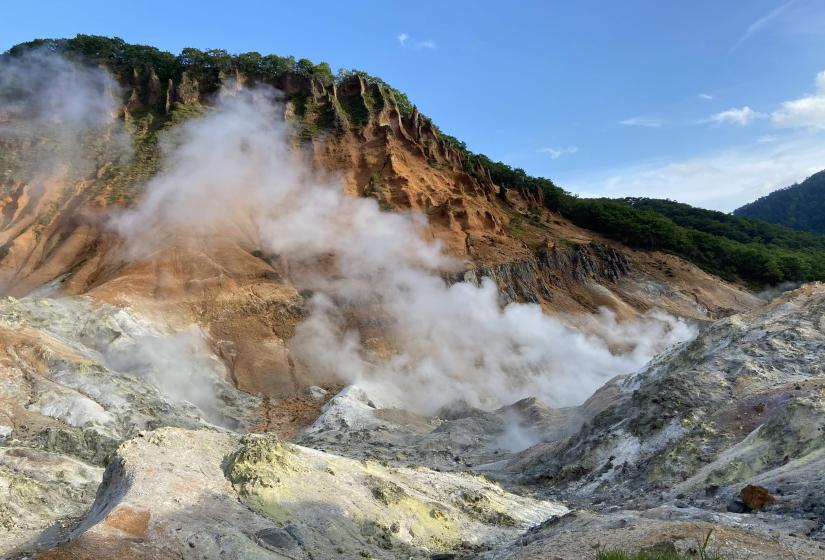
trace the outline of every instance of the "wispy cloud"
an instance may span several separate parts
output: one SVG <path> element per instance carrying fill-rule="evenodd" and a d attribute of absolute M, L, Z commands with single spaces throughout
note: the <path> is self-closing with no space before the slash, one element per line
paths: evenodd
<path fill-rule="evenodd" d="M 435 41 L 431 39 L 421 40 L 414 40 L 407 32 L 401 32 L 396 38 L 400 46 L 405 48 L 406 47 L 411 46 L 415 49 L 419 50 L 424 49 L 432 50 L 436 49 L 436 45 Z"/>
<path fill-rule="evenodd" d="M 623 166 L 610 171 L 583 177 L 579 181 L 567 182 L 565 187 L 580 195 L 617 197 L 634 196 L 672 199 L 703 207 L 729 211 L 777 189 L 797 182 L 825 168 L 825 70 L 816 75 L 814 93 L 784 102 L 770 114 L 759 112 L 746 105 L 717 113 L 697 123 L 731 124 L 741 126 L 752 124 L 755 120 L 769 118 L 775 127 L 799 130 L 759 135 L 752 142 L 724 150 L 690 157 Z M 659 127 L 664 121 L 645 117 L 635 117 L 620 122 L 625 125 Z"/>
<path fill-rule="evenodd" d="M 539 149 L 539 152 L 548 154 L 552 159 L 557 159 L 564 155 L 570 155 L 574 154 L 578 152 L 578 147 L 574 146 L 568 146 L 566 147 L 562 147 L 554 148 L 548 147 Z"/>
<path fill-rule="evenodd" d="M 758 119 L 766 117 L 767 115 L 753 110 L 748 105 L 741 108 L 732 108 L 712 115 L 707 119 L 701 122 L 708 122 L 718 124 L 733 124 L 741 126 L 746 126 Z"/>
<path fill-rule="evenodd" d="M 780 109 L 771 114 L 771 120 L 776 127 L 793 128 L 825 129 L 825 71 L 816 74 L 816 92 L 808 96 L 782 103 Z"/>
<path fill-rule="evenodd" d="M 756 142 L 720 152 L 712 153 L 692 158 L 629 166 L 564 185 L 574 192 L 587 196 L 610 196 L 614 197 L 635 196 L 668 198 L 703 207 L 726 211 L 730 211 L 778 188 L 792 184 L 822 169 L 825 150 L 825 134 L 804 134 L 799 137 L 766 143 Z"/>
<path fill-rule="evenodd" d="M 696 96 L 700 99 L 705 100 L 712 100 L 715 98 L 711 95 L 706 93 L 701 93 Z"/>
<path fill-rule="evenodd" d="M 748 26 L 743 34 L 731 49 L 731 53 L 738 48 L 753 35 L 763 28 L 785 11 L 789 7 L 797 0 L 791 0 L 779 6 L 762 17 L 753 22 Z"/>
<path fill-rule="evenodd" d="M 619 122 L 619 124 L 627 126 L 631 126 L 651 128 L 658 128 L 662 126 L 662 121 L 658 119 L 643 117 L 634 117 L 626 119 Z"/>

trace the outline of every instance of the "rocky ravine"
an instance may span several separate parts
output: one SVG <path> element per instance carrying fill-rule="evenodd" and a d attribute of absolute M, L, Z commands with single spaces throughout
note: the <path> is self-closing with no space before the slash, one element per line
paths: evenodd
<path fill-rule="evenodd" d="M 161 395 L 152 376 L 158 365 L 118 362 L 100 345 L 114 343 L 122 354 L 157 327 L 124 310 L 75 300 L 4 300 L 2 320 L 6 333 L 3 360 L 4 441 L 0 458 L 2 549 L 7 555 L 43 558 L 258 558 L 410 557 L 581 558 L 600 546 L 634 548 L 661 545 L 690 550 L 712 530 L 711 543 L 734 558 L 821 558 L 825 553 L 823 518 L 825 427 L 825 285 L 808 285 L 752 312 L 729 317 L 706 327 L 696 339 L 662 354 L 640 373 L 614 379 L 578 408 L 553 409 L 531 398 L 490 413 L 456 405 L 433 417 L 418 416 L 381 402 L 355 386 L 329 400 L 316 421 L 291 445 L 272 435 L 241 435 L 260 403 L 227 386 L 210 408 Z M 737 496 L 746 484 L 763 486 L 773 495 L 765 508 L 747 512 Z M 325 390 L 313 389 L 308 399 L 326 400 Z M 220 385 L 223 373 L 216 367 L 211 381 Z M 229 425 L 217 413 L 240 420 Z"/>

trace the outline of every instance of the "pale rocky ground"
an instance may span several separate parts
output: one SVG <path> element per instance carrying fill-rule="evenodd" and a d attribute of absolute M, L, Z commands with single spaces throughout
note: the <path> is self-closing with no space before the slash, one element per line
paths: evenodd
<path fill-rule="evenodd" d="M 712 528 L 710 546 L 736 558 L 825 558 L 823 458 L 825 454 L 825 286 L 816 284 L 785 294 L 768 305 L 712 323 L 694 340 L 668 350 L 640 372 L 612 380 L 579 408 L 553 409 L 531 398 L 492 412 L 456 404 L 429 418 L 386 404 L 363 388 L 351 386 L 335 396 L 322 388 L 310 388 L 304 398 L 320 407 L 320 416 L 290 444 L 271 434 L 248 434 L 262 402 L 233 388 L 204 346 L 189 357 L 219 390 L 217 400 L 192 403 L 168 396 L 175 387 L 157 377 L 159 364 L 123 359 L 141 345 L 162 337 L 164 329 L 131 311 L 78 298 L 9 298 L 0 302 L 0 326 L 3 330 L 0 495 L 0 550 L 12 557 L 63 558 L 428 558 L 451 553 L 458 558 L 587 558 L 603 547 L 696 549 Z M 763 511 L 747 513 L 727 511 L 745 484 L 762 484 L 779 498 Z"/>
<path fill-rule="evenodd" d="M 825 350 L 825 286 L 816 283 L 786 294 L 764 307 L 712 323 L 692 342 L 684 343 L 657 357 L 646 369 L 630 376 L 615 378 L 583 405 L 590 416 L 587 426 L 570 439 L 544 443 L 523 452 L 504 469 L 524 482 L 545 481 L 574 499 L 646 507 L 668 500 L 681 500 L 687 504 L 713 508 L 724 504 L 746 483 L 764 485 L 782 496 L 773 509 L 813 521 L 811 535 L 823 540 L 821 522 L 825 509 L 825 478 L 816 475 L 825 465 L 825 369 L 822 357 Z"/>
<path fill-rule="evenodd" d="M 5 298 L 0 301 L 0 487 L 3 491 L 0 501 L 0 550 L 7 551 L 35 536 L 60 519 L 83 515 L 94 496 L 104 467 L 121 442 L 135 436 L 139 431 L 164 426 L 177 426 L 189 428 L 241 429 L 256 419 L 260 400 L 236 389 L 221 375 L 223 365 L 204 350 L 197 331 L 172 334 L 125 309 L 97 304 L 86 298 Z M 180 383 L 207 386 L 198 405 L 174 396 Z M 167 367 L 175 361 L 176 378 L 170 377 Z"/>
<path fill-rule="evenodd" d="M 171 428 L 148 432 L 122 445 L 110 464 L 95 503 L 64 552 L 85 558 L 90 551 L 130 558 L 429 558 L 431 554 L 459 549 L 474 551 L 480 547 L 514 539 L 524 530 L 545 520 L 569 512 L 562 504 L 515 496 L 483 478 L 467 473 L 441 473 L 425 468 L 393 468 L 371 461 L 358 461 L 284 443 L 272 436 L 254 435 L 242 437 L 207 431 L 195 431 Z M 136 541 L 123 542 L 127 533 Z"/>
<path fill-rule="evenodd" d="M 507 546 L 495 548 L 478 556 L 485 559 L 532 560 L 593 558 L 599 550 L 675 550 L 699 558 L 698 552 L 708 538 L 706 552 L 734 560 L 767 559 L 822 559 L 825 551 L 820 544 L 799 536 L 775 521 L 763 522 L 740 515 L 701 511 L 686 511 L 671 507 L 662 507 L 644 511 L 626 510 L 603 513 L 579 510 L 557 522 L 553 520 L 529 531 L 517 541 Z"/>

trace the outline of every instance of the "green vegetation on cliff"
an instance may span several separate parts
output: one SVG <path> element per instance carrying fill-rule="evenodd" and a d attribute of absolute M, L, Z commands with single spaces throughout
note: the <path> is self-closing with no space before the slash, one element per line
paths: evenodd
<path fill-rule="evenodd" d="M 529 176 L 521 169 L 514 169 L 501 162 L 493 162 L 485 156 L 467 152 L 467 160 L 488 171 L 493 181 L 503 187 L 536 192 L 546 208 L 559 213 L 581 227 L 594 231 L 635 248 L 668 252 L 689 260 L 707 271 L 729 280 L 741 280 L 754 285 L 774 284 L 785 281 L 825 280 L 825 236 L 804 233 L 758 221 L 692 207 L 688 205 L 666 200 L 633 198 L 621 199 L 599 198 L 595 199 L 579 198 L 559 188 L 548 179 Z"/>
<path fill-rule="evenodd" d="M 160 88 L 164 90 L 169 79 L 179 84 L 185 71 L 189 77 L 197 81 L 200 94 L 216 91 L 220 86 L 223 79 L 239 73 L 249 80 L 275 83 L 294 78 L 313 79 L 324 85 L 338 84 L 357 75 L 379 86 L 394 97 L 400 112 L 404 115 L 412 114 L 414 108 L 405 94 L 390 86 L 380 79 L 358 70 L 341 70 L 335 75 L 327 62 L 314 63 L 306 58 L 298 59 L 292 56 L 264 55 L 257 52 L 231 54 L 222 49 L 211 49 L 204 51 L 192 48 L 184 48 L 178 56 L 151 46 L 128 44 L 123 39 L 89 35 L 78 35 L 70 39 L 38 39 L 16 45 L 8 51 L 9 56 L 17 56 L 29 50 L 41 49 L 79 58 L 85 61 L 105 65 L 121 80 L 128 80 L 136 71 L 151 68 L 158 80 Z"/>

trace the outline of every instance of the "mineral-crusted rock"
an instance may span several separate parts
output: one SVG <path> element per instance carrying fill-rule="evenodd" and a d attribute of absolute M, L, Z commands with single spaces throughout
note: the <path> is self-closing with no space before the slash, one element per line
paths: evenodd
<path fill-rule="evenodd" d="M 514 539 L 524 530 L 570 511 L 561 504 L 516 496 L 483 478 L 471 474 L 442 473 L 424 468 L 391 468 L 375 462 L 349 459 L 286 443 L 270 435 L 239 436 L 216 432 L 167 428 L 145 433 L 121 446 L 109 465 L 93 508 L 72 535 L 72 540 L 56 550 L 83 558 L 92 549 L 105 556 L 116 551 L 127 557 L 226 558 L 428 558 L 432 552 L 475 551 Z"/>

